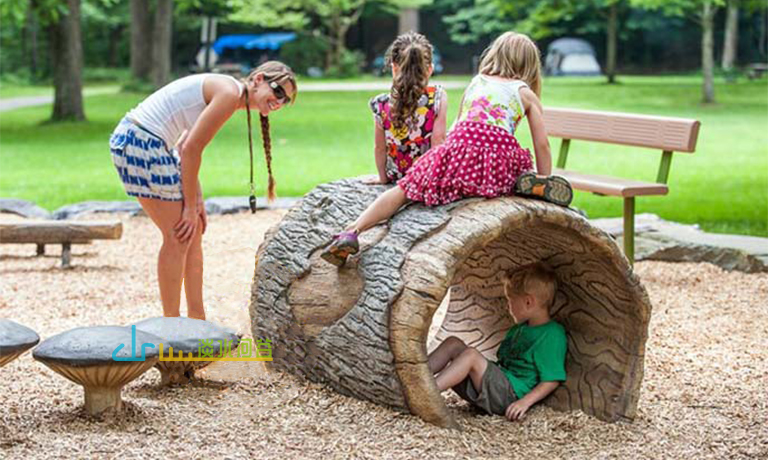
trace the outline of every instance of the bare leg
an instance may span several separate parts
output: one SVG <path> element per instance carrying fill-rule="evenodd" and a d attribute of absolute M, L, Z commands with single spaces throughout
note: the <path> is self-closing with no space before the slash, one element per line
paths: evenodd
<path fill-rule="evenodd" d="M 348 231 L 362 232 L 376 225 L 380 221 L 388 219 L 392 216 L 408 201 L 403 190 L 399 186 L 395 186 L 382 194 L 363 212 L 355 222 L 346 229 Z"/>
<path fill-rule="evenodd" d="M 428 357 L 428 367 L 433 375 L 442 371 L 446 366 L 450 362 L 462 353 L 468 346 L 461 340 L 456 337 L 452 336 L 442 342 Z"/>
<path fill-rule="evenodd" d="M 184 269 L 184 287 L 187 303 L 187 316 L 190 318 L 206 320 L 203 299 L 203 262 L 202 239 L 202 219 L 200 219 L 190 243 L 190 245 L 186 254 Z"/>
<path fill-rule="evenodd" d="M 169 317 L 179 316 L 180 298 L 185 260 L 189 247 L 189 242 L 183 243 L 176 238 L 173 228 L 181 217 L 182 201 L 167 201 L 144 198 L 139 198 L 139 203 L 162 233 L 163 241 L 158 257 L 157 269 L 158 281 L 164 316 Z"/>
<path fill-rule="evenodd" d="M 458 384 L 469 376 L 475 389 L 479 392 L 482 385 L 482 378 L 487 366 L 487 361 L 483 355 L 475 349 L 468 347 L 455 359 L 437 376 L 436 381 L 438 388 L 443 391 Z"/>

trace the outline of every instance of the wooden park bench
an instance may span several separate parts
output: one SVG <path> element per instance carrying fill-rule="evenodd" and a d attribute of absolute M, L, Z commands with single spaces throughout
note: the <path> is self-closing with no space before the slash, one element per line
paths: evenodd
<path fill-rule="evenodd" d="M 45 255 L 45 244 L 62 244 L 62 267 L 65 268 L 70 266 L 72 244 L 90 244 L 92 240 L 101 239 L 120 239 L 122 234 L 122 223 L 118 221 L 98 222 L 46 221 L 32 221 L 28 222 L 4 223 L 0 224 L 0 244 L 37 244 L 37 256 Z"/>
<path fill-rule="evenodd" d="M 560 150 L 554 173 L 566 177 L 575 189 L 587 191 L 600 195 L 615 196 L 624 198 L 624 253 L 631 263 L 634 259 L 634 229 L 635 197 L 650 195 L 666 195 L 669 189 L 667 184 L 673 152 L 693 153 L 696 146 L 700 124 L 698 120 L 633 114 L 550 108 L 546 108 L 544 115 L 548 136 L 562 139 Z M 571 143 L 573 139 L 621 145 L 642 147 L 661 150 L 661 158 L 655 182 L 645 182 L 611 176 L 589 174 L 565 169 Z"/>

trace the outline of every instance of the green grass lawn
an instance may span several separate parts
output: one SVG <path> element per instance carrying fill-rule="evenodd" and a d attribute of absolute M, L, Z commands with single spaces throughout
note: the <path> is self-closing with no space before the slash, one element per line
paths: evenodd
<path fill-rule="evenodd" d="M 547 79 L 544 84 L 544 105 L 697 118 L 702 124 L 697 150 L 694 154 L 676 154 L 672 163 L 669 196 L 637 198 L 637 212 L 653 212 L 668 220 L 699 224 L 708 231 L 768 236 L 768 85 L 765 80 L 716 85 L 717 105 L 700 105 L 700 78 L 699 77 L 622 77 L 618 85 L 605 85 L 602 79 Z M 0 113 L 0 196 L 29 199 L 48 209 L 84 200 L 123 200 L 127 198 L 110 161 L 108 137 L 123 114 L 143 98 L 138 94 L 88 96 L 85 107 L 88 123 L 44 124 L 50 113 L 49 105 Z M 371 92 L 326 93 L 300 92 L 297 104 L 271 116 L 274 164 L 279 196 L 301 196 L 320 183 L 344 177 L 374 173 L 372 120 L 367 105 Z M 245 113 L 236 113 L 205 151 L 201 177 L 206 196 L 248 194 L 248 155 Z M 573 141 L 569 158 L 569 169 L 654 181 L 661 152 Z M 621 216 L 623 200 L 577 192 L 574 204 L 587 211 L 590 217 Z M 264 194 L 266 181 L 256 122 L 255 139 L 259 193 Z M 449 91 L 450 123 L 455 116 L 461 91 Z M 531 146 L 527 125 L 517 132 L 523 146 Z M 553 156 L 558 151 L 559 141 L 552 142 Z"/>

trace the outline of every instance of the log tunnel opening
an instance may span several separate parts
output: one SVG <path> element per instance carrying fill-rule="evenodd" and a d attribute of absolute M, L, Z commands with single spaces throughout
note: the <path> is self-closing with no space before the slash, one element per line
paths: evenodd
<path fill-rule="evenodd" d="M 424 348 L 428 354 L 449 336 L 455 336 L 493 360 L 506 332 L 514 323 L 507 310 L 502 281 L 504 272 L 540 260 L 557 274 L 558 288 L 550 314 L 566 328 L 569 343 L 566 364 L 568 380 L 542 403 L 560 410 L 581 409 L 604 420 L 630 419 L 634 416 L 642 370 L 642 352 L 645 340 L 648 310 L 637 306 L 648 299 L 638 299 L 632 281 L 603 249 L 590 243 L 587 237 L 574 230 L 545 222 L 527 222 L 503 229 L 498 237 L 488 242 L 480 240 L 461 249 L 465 255 L 457 257 L 457 266 L 447 270 L 450 279 L 444 296 L 433 311 L 425 338 Z M 448 410 L 433 410 L 425 413 L 427 419 L 444 426 L 456 426 Z M 437 389 L 433 376 L 428 385 L 433 405 L 445 402 L 434 398 Z M 422 402 L 418 402 L 411 408 L 417 412 L 426 410 Z M 418 256 L 418 247 L 410 254 Z"/>

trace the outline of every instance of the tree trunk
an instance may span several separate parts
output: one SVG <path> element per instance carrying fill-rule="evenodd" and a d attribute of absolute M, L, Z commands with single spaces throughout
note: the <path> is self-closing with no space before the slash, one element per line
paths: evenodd
<path fill-rule="evenodd" d="M 703 96 L 703 103 L 715 103 L 714 86 L 714 18 L 716 11 L 716 7 L 714 7 L 710 1 L 705 1 L 702 7 L 702 50 Z"/>
<path fill-rule="evenodd" d="M 722 62 L 722 69 L 729 70 L 734 68 L 737 59 L 738 33 L 739 6 L 737 0 L 731 0 L 728 2 L 725 28 Z"/>
<path fill-rule="evenodd" d="M 606 60 L 606 73 L 609 85 L 615 83 L 616 75 L 617 34 L 618 24 L 618 7 L 616 3 L 612 3 L 609 8 L 609 14 L 607 27 Z"/>
<path fill-rule="evenodd" d="M 582 410 L 601 419 L 613 421 L 634 418 L 643 372 L 643 358 L 651 307 L 648 296 L 613 239 L 570 210 L 539 201 L 508 197 L 489 200 L 466 200 L 440 207 L 410 206 L 385 223 L 361 235 L 361 252 L 340 269 L 319 259 L 323 246 L 386 188 L 366 186 L 349 179 L 317 187 L 276 226 L 269 230 L 258 251 L 250 307 L 253 337 L 271 338 L 273 346 L 273 366 L 329 385 L 338 392 L 410 412 L 440 426 L 457 426 L 427 367 L 427 351 L 452 334 L 492 358 L 512 320 L 507 312 L 500 273 L 541 259 L 556 270 L 560 283 L 551 313 L 567 330 L 569 349 L 567 363 L 568 379 L 544 403 L 559 410 Z M 432 324 L 433 316 L 445 298 L 447 302 L 445 318 Z M 429 344 L 430 330 L 437 331 Z"/>
<path fill-rule="evenodd" d="M 133 78 L 145 81 L 149 81 L 152 63 L 152 59 L 151 32 L 152 34 L 149 0 L 130 0 L 131 26 L 130 60 L 131 74 Z"/>
<path fill-rule="evenodd" d="M 118 61 L 118 49 L 125 27 L 124 25 L 117 25 L 109 30 L 109 42 L 108 51 L 109 55 L 108 60 L 108 65 L 111 67 L 118 67 L 122 65 Z"/>
<path fill-rule="evenodd" d="M 38 67 L 39 57 L 38 34 L 38 24 L 37 17 L 32 7 L 30 7 L 28 11 L 27 22 L 28 50 L 24 53 L 29 56 L 29 67 L 31 79 L 34 81 L 37 79 L 39 70 Z"/>
<path fill-rule="evenodd" d="M 171 51 L 173 0 L 158 0 L 155 15 L 152 51 L 152 80 L 155 87 L 161 87 L 170 81 L 171 77 Z"/>
<path fill-rule="evenodd" d="M 51 40 L 53 71 L 53 76 L 55 91 L 52 121 L 73 120 L 85 120 L 82 97 L 82 76 L 83 58 L 80 22 L 80 0 L 67 0 L 68 14 L 60 16 L 58 22 L 51 24 Z"/>

